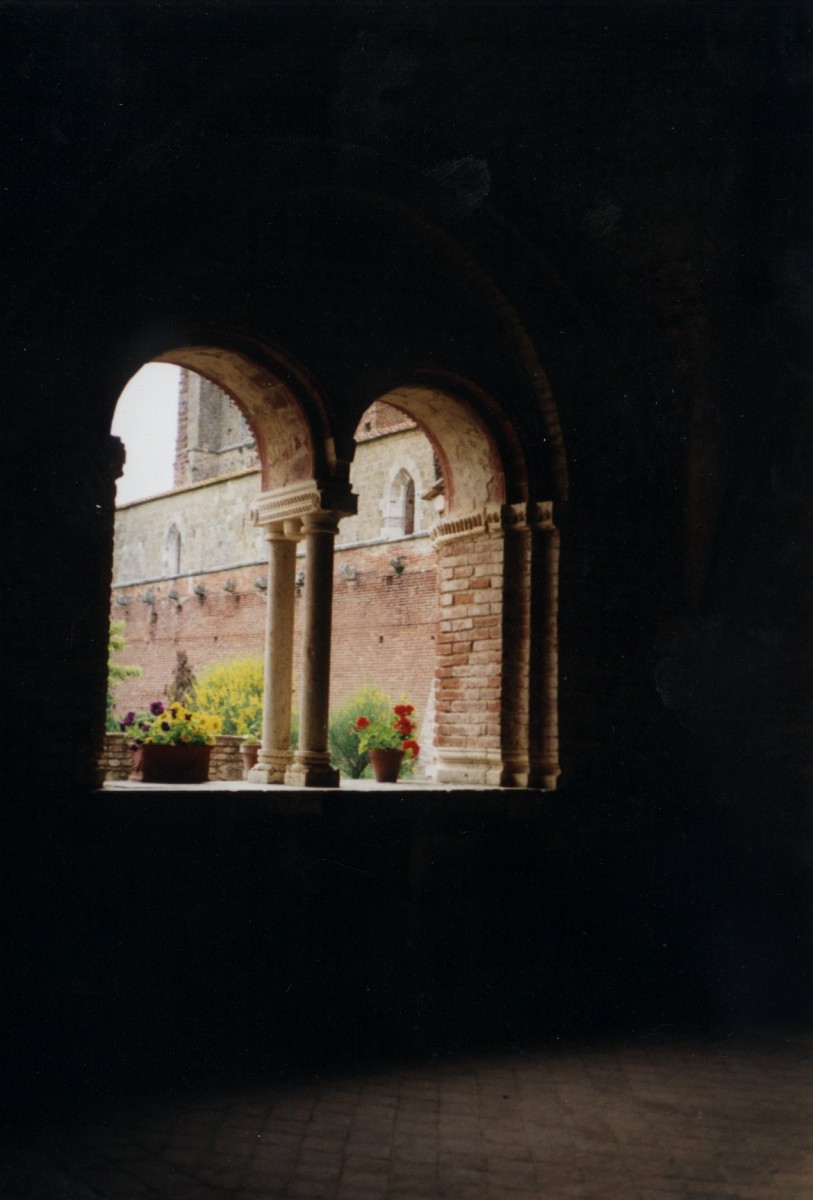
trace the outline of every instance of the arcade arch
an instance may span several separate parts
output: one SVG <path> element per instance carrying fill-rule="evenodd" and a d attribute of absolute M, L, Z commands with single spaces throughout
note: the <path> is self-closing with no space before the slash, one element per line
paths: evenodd
<path fill-rule="evenodd" d="M 559 772 L 556 724 L 556 612 L 558 541 L 550 500 L 531 498 L 520 441 L 507 422 L 493 419 L 494 404 L 464 380 L 426 376 L 391 389 L 377 398 L 402 412 L 419 426 L 433 445 L 443 483 L 444 508 L 429 533 L 438 552 L 440 612 L 436 644 L 435 737 L 437 782 L 458 784 L 552 787 Z M 339 783 L 326 746 L 330 681 L 334 540 L 341 520 L 357 510 L 348 482 L 350 464 L 337 459 L 327 403 L 304 374 L 287 363 L 209 347 L 189 346 L 165 352 L 156 360 L 177 363 L 209 378 L 233 398 L 254 433 L 261 466 L 262 491 L 249 510 L 252 523 L 264 531 L 269 556 L 265 637 L 265 696 L 261 751 L 251 777 L 254 782 L 330 787 Z M 293 755 L 289 748 L 297 545 L 305 548 L 301 670 L 299 684 L 299 745 Z M 394 480 L 406 493 L 414 478 Z"/>

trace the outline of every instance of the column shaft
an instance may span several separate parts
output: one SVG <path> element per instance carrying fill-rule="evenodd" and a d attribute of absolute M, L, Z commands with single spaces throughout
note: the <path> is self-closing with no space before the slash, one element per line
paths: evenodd
<path fill-rule="evenodd" d="M 264 685 L 262 739 L 257 764 L 249 773 L 249 781 L 263 783 L 284 783 L 286 770 L 291 760 L 290 739 L 294 615 L 294 590 L 296 543 L 279 527 L 269 527 L 266 536 L 269 563 L 264 654 Z"/>
<path fill-rule="evenodd" d="M 339 513 L 320 511 L 303 517 L 303 530 L 306 548 L 302 627 L 302 655 L 300 677 L 299 744 L 293 762 L 286 775 L 286 782 L 296 786 L 337 787 L 340 773 L 331 766 L 327 737 L 329 702 L 333 575 L 333 547 Z"/>
<path fill-rule="evenodd" d="M 559 531 L 553 524 L 544 524 L 533 530 L 532 557 L 532 590 L 530 667 L 531 693 L 529 739 L 529 786 L 553 789 L 560 772 L 558 753 L 558 607 Z"/>

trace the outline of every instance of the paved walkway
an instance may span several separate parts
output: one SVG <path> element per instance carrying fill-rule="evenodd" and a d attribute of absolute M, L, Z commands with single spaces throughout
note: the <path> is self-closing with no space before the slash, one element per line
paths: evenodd
<path fill-rule="evenodd" d="M 345 1074 L 117 1106 L 104 1115 L 41 1127 L 34 1136 L 17 1135 L 2 1156 L 0 1195 L 6 1200 L 252 1200 L 299 1197 L 308 1200 L 469 1200 L 556 1200 L 561 1197 L 577 1200 L 810 1200 L 813 1195 L 813 1045 L 779 1038 L 741 1044 L 732 1041 L 661 1046 L 639 1043 L 600 1049 L 541 1049 L 380 1066 Z"/>

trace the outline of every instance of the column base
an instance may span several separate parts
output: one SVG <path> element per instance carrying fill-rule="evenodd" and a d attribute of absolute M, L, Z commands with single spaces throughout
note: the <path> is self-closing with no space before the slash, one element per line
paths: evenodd
<path fill-rule="evenodd" d="M 293 761 L 288 768 L 285 775 L 285 783 L 290 786 L 305 788 L 310 787 L 339 788 L 340 774 L 338 770 L 331 765 L 329 754 L 325 752 L 310 752 L 304 751 L 295 753 Z"/>
<path fill-rule="evenodd" d="M 261 750 L 258 756 L 258 760 L 248 773 L 247 781 L 252 783 L 271 784 L 284 784 L 286 780 L 286 773 L 291 761 L 292 756 L 290 751 L 272 752 L 265 752 Z"/>
<path fill-rule="evenodd" d="M 529 767 L 527 787 L 545 790 L 555 790 L 557 786 L 557 780 L 561 772 L 559 765 L 555 762 L 533 764 Z"/>
<path fill-rule="evenodd" d="M 436 749 L 436 758 L 434 766 L 434 777 L 438 783 L 467 784 L 486 786 L 501 786 L 503 767 L 500 752 L 496 750 L 475 750 L 451 748 Z"/>
<path fill-rule="evenodd" d="M 500 779 L 500 787 L 527 788 L 530 775 L 529 764 L 527 758 L 507 756 L 503 763 Z"/>

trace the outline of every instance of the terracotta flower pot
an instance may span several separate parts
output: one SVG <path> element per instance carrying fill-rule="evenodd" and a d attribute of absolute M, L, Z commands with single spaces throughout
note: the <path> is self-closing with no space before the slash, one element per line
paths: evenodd
<path fill-rule="evenodd" d="M 133 781 L 148 783 L 203 783 L 208 781 L 211 746 L 198 744 L 145 744 L 133 750 L 133 769 L 129 777 Z"/>
<path fill-rule="evenodd" d="M 243 761 L 243 766 L 244 778 L 247 778 L 249 772 L 256 764 L 260 747 L 258 743 L 247 743 L 240 746 L 240 751 Z"/>
<path fill-rule="evenodd" d="M 382 783 L 392 783 L 397 782 L 405 751 L 398 749 L 371 748 L 369 753 L 374 775 L 376 781 Z"/>

